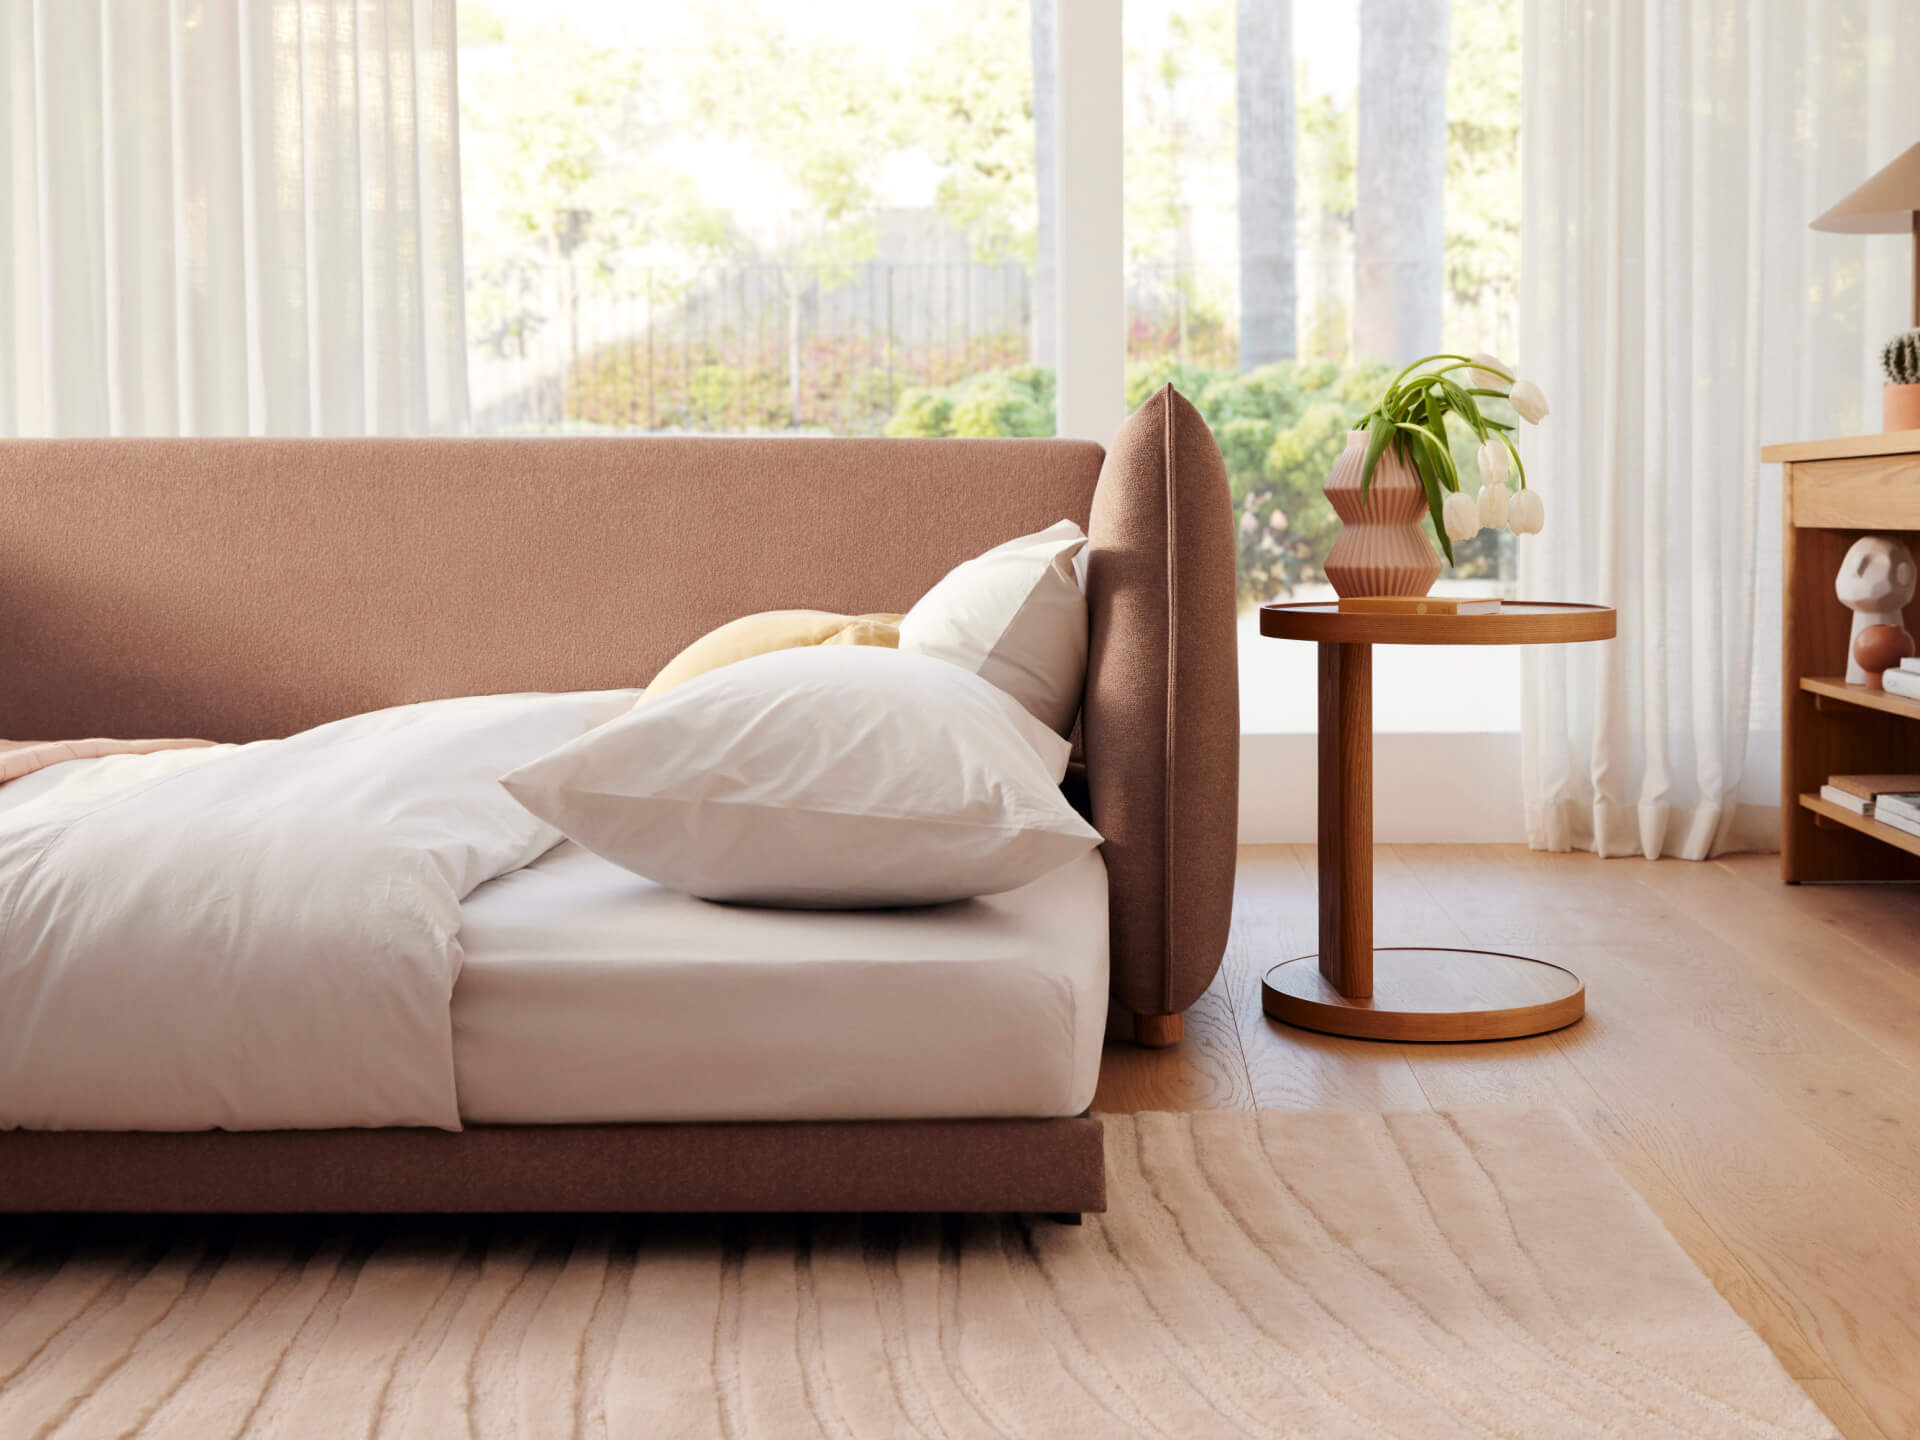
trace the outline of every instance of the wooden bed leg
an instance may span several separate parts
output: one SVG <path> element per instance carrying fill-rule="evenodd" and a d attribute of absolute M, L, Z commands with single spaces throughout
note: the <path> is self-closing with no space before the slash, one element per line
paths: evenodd
<path fill-rule="evenodd" d="M 1134 1014 L 1133 1019 L 1133 1033 L 1135 1044 L 1145 1048 L 1165 1048 L 1178 1044 L 1183 1038 L 1183 1015 L 1177 1012 L 1170 1014 Z"/>

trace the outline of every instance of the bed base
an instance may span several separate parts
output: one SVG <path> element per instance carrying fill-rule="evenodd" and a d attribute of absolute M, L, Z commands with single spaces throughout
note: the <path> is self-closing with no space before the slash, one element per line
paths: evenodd
<path fill-rule="evenodd" d="M 1106 1209 L 1102 1125 L 1097 1117 L 1078 1118 L 521 1126 L 474 1126 L 458 1133 L 427 1129 L 201 1132 L 0 1132 L 0 1213 L 993 1212 L 1072 1214 Z"/>

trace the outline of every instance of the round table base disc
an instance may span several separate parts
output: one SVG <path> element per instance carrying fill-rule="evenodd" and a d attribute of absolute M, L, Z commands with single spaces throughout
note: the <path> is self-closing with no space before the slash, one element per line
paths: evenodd
<path fill-rule="evenodd" d="M 1271 1017 L 1302 1028 L 1349 1037 L 1397 1041 L 1460 1042 L 1521 1037 L 1559 1029 L 1577 1022 L 1585 1012 L 1584 983 L 1572 972 L 1547 962 L 1496 952 L 1440 948 L 1409 947 L 1375 949 L 1373 995 L 1363 1000 L 1344 997 L 1320 974 L 1316 954 L 1273 965 L 1262 979 L 1263 1010 Z"/>

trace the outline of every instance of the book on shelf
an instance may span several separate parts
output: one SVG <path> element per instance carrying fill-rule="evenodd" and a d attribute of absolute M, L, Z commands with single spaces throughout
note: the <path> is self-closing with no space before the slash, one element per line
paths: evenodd
<path fill-rule="evenodd" d="M 1488 597 L 1380 596 L 1376 597 L 1342 597 L 1337 605 L 1340 613 L 1388 615 L 1480 615 L 1497 613 L 1501 607 L 1500 599 Z"/>
<path fill-rule="evenodd" d="M 1912 817 L 1890 811 L 1886 811 L 1873 817 L 1879 822 L 1908 835 L 1920 837 L 1920 817 Z"/>
<path fill-rule="evenodd" d="M 1885 692 L 1910 699 L 1920 699 L 1920 671 L 1912 671 L 1904 669 L 1890 669 L 1883 673 L 1882 682 Z"/>
<path fill-rule="evenodd" d="M 1898 820 L 1913 824 L 1920 824 L 1920 789 L 1903 792 L 1887 792 L 1875 798 L 1875 817 L 1887 820 L 1891 823 Z"/>
<path fill-rule="evenodd" d="M 1901 659 L 1899 663 L 1900 669 L 1920 674 L 1920 656 L 1909 656 Z"/>
<path fill-rule="evenodd" d="M 1821 799 L 1856 814 L 1869 817 L 1873 815 L 1876 803 L 1870 799 L 1865 799 L 1829 783 L 1822 785 L 1819 793 Z"/>
<path fill-rule="evenodd" d="M 1920 792 L 1920 774 L 1895 773 L 1891 774 L 1839 774 L 1830 776 L 1819 792 L 1822 799 L 1863 816 L 1875 816 L 1877 803 L 1889 795 Z"/>

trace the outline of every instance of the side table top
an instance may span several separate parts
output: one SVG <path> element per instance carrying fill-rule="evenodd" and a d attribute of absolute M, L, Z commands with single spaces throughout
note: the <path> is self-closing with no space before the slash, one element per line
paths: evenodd
<path fill-rule="evenodd" d="M 1612 639 L 1616 632 L 1616 612 L 1612 607 L 1568 603 L 1504 601 L 1499 612 L 1479 615 L 1431 614 L 1368 614 L 1340 612 L 1336 603 L 1272 604 L 1260 606 L 1260 633 L 1265 637 L 1348 644 L 1495 645 L 1571 643 Z"/>

